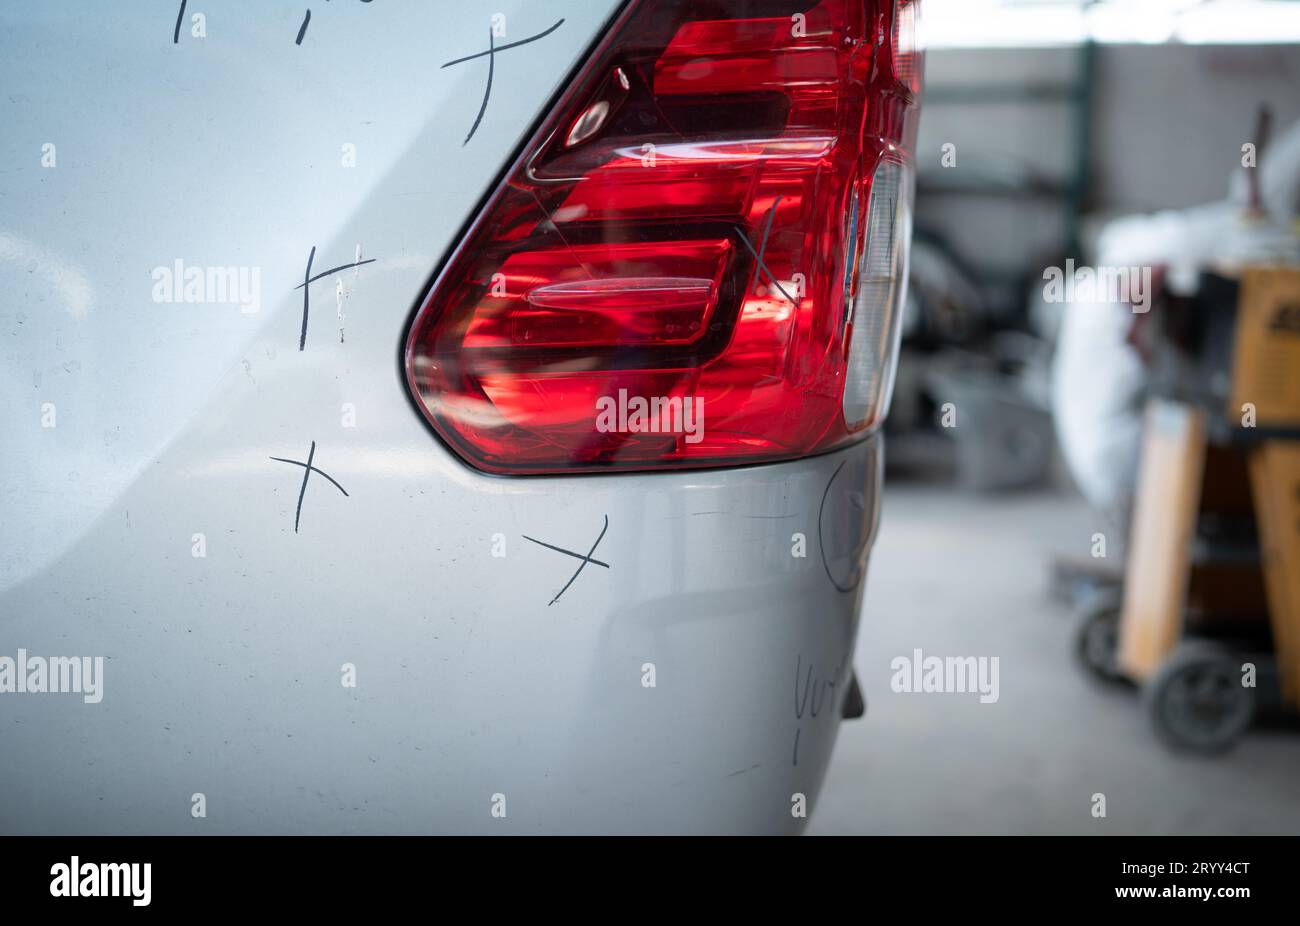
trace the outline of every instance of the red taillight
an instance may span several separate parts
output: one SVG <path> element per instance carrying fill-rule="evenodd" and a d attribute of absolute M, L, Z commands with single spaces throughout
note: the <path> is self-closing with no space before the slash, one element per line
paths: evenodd
<path fill-rule="evenodd" d="M 920 59 L 900 47 L 910 28 L 890 0 L 732 3 L 736 16 L 719 20 L 719 5 L 689 0 L 633 0 L 533 137 L 432 288 L 409 331 L 405 355 L 408 384 L 435 430 L 470 464 L 500 474 L 743 464 L 788 459 L 836 447 L 868 431 L 885 414 L 905 275 Z"/>

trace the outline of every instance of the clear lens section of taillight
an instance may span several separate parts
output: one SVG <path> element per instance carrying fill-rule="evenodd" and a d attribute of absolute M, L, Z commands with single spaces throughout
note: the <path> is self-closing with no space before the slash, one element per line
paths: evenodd
<path fill-rule="evenodd" d="M 888 399 L 910 222 L 910 149 L 915 137 L 915 95 L 900 67 L 894 3 L 883 0 L 743 0 L 723 5 L 693 0 L 633 0 L 531 140 L 423 301 L 408 336 L 405 360 L 409 386 L 434 429 L 470 464 L 497 474 L 726 465 L 789 459 L 845 444 L 877 424 Z"/>
<path fill-rule="evenodd" d="M 881 161 L 872 180 L 869 204 L 866 213 L 866 239 L 859 268 L 857 290 L 853 298 L 850 319 L 850 348 L 843 400 L 844 419 L 850 430 L 858 430 L 884 417 L 888 408 L 898 348 L 902 309 L 906 298 L 909 241 L 911 234 L 911 204 L 913 196 L 913 173 L 911 168 L 895 160 Z"/>
<path fill-rule="evenodd" d="M 895 16 L 891 42 L 895 76 L 916 97 L 920 96 L 923 74 L 923 49 L 920 34 L 920 0 L 900 0 Z"/>

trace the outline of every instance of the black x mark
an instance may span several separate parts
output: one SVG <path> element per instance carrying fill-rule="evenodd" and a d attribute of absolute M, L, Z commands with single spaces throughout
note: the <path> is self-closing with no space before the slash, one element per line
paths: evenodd
<path fill-rule="evenodd" d="M 565 585 L 548 604 L 548 607 L 554 604 L 573 583 L 588 563 L 600 566 L 609 569 L 608 564 L 593 558 L 594 552 L 606 533 L 608 526 L 608 518 L 607 514 L 604 518 L 604 525 L 599 535 L 586 555 L 578 553 L 523 535 L 525 539 L 544 547 L 564 554 L 582 560 L 581 564 Z"/>
<path fill-rule="evenodd" d="M 760 272 L 764 274 L 771 283 L 793 305 L 797 305 L 796 300 L 786 292 L 764 261 L 764 255 L 777 207 L 783 197 L 778 196 L 773 203 L 767 214 L 758 251 L 756 251 L 742 230 L 740 240 L 755 258 L 755 265 L 750 287 L 751 291 L 756 287 Z"/>
<path fill-rule="evenodd" d="M 311 269 L 316 249 L 314 245 L 310 251 L 304 275 L 304 282 L 294 288 L 304 290 L 303 305 L 299 349 L 301 353 L 305 348 L 305 340 L 307 332 L 309 312 L 309 284 L 329 275 L 376 261 L 372 258 L 338 266 L 311 276 Z"/>
<path fill-rule="evenodd" d="M 565 20 L 562 18 L 553 25 L 542 32 L 515 42 L 505 44 L 499 47 L 495 47 L 493 30 L 489 27 L 489 46 L 487 50 L 450 61 L 443 64 L 441 69 L 485 56 L 489 58 L 489 67 L 484 95 L 476 118 L 466 138 L 462 144 L 464 146 L 472 138 L 480 124 L 486 109 L 491 92 L 496 54 L 509 49 L 518 47 L 540 39 L 559 28 Z"/>
<path fill-rule="evenodd" d="M 295 534 L 298 531 L 301 509 L 308 480 L 312 472 L 316 472 L 325 478 L 337 488 L 345 497 L 349 497 L 347 493 L 339 483 L 326 473 L 313 465 L 314 454 L 316 445 L 313 439 L 309 453 L 308 460 L 304 462 L 284 458 L 270 457 L 274 461 L 281 462 L 304 467 L 304 474 L 297 505 L 295 517 Z"/>

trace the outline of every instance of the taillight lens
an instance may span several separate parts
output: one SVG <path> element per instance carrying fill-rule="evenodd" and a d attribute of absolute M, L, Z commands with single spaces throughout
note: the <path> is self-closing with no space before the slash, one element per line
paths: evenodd
<path fill-rule="evenodd" d="M 408 383 L 432 426 L 468 463 L 495 473 L 516 473 L 727 465 L 787 459 L 834 448 L 868 432 L 886 413 L 905 277 L 920 57 L 901 53 L 899 18 L 915 4 L 868 0 L 791 3 L 751 0 L 721 5 L 693 0 L 632 0 L 531 140 L 436 281 L 413 321 L 405 352 Z"/>
<path fill-rule="evenodd" d="M 923 50 L 918 32 L 919 24 L 920 4 L 915 0 L 901 0 L 895 13 L 891 44 L 894 73 L 899 82 L 906 86 L 914 97 L 920 97 L 923 77 Z"/>

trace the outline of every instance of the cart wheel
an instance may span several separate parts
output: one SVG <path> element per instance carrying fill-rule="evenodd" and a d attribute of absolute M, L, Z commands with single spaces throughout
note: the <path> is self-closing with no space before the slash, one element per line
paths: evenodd
<path fill-rule="evenodd" d="M 1242 685 L 1241 660 L 1225 647 L 1203 641 L 1190 641 L 1181 644 L 1160 667 L 1144 688 L 1143 696 L 1148 713 L 1159 736 L 1170 746 L 1176 749 L 1208 754 L 1225 751 L 1233 745 L 1250 725 L 1256 707 L 1255 690 Z"/>
<path fill-rule="evenodd" d="M 1093 598 L 1075 612 L 1075 655 L 1078 661 L 1095 679 L 1111 684 L 1127 683 L 1127 679 L 1122 673 L 1118 664 L 1118 643 L 1121 602 L 1118 593 L 1102 593 Z"/>

